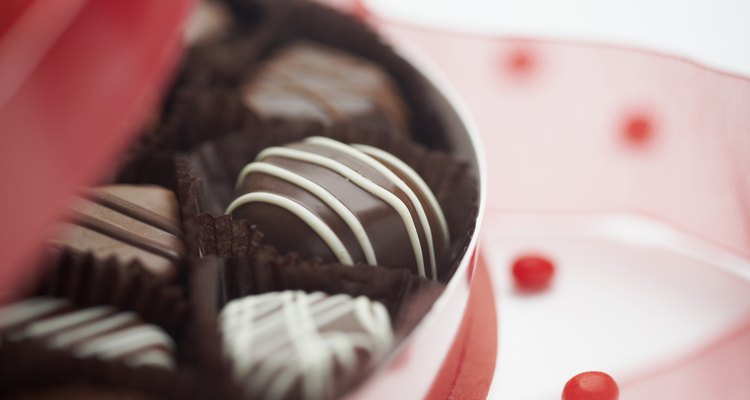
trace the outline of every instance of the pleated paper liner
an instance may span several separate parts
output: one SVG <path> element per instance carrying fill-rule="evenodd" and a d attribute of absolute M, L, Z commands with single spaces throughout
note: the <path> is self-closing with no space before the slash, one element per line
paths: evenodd
<path fill-rule="evenodd" d="M 392 153 L 417 171 L 434 193 L 445 214 L 451 236 L 450 249 L 439 264 L 438 275 L 440 281 L 447 281 L 457 266 L 472 234 L 477 210 L 477 179 L 470 173 L 466 164 L 445 153 L 427 149 L 406 139 L 351 129 L 332 129 L 316 133 L 348 143 L 368 144 Z M 261 150 L 272 146 L 281 145 L 303 139 L 308 134 L 294 131 L 268 129 L 256 132 L 251 140 L 248 134 L 241 132 L 203 143 L 191 153 L 177 157 L 179 189 L 185 220 L 194 219 L 215 225 L 227 206 L 234 199 L 234 187 L 237 176 L 243 167 L 254 159 Z M 219 253 L 207 249 L 201 249 L 203 255 L 214 255 L 227 256 L 227 252 Z M 237 240 L 230 237 L 223 240 L 231 242 Z M 231 235 L 230 231 L 224 230 L 222 235 Z M 209 214 L 215 219 L 204 215 Z"/>
<path fill-rule="evenodd" d="M 252 226 L 249 220 L 234 220 L 231 215 L 216 216 L 200 211 L 204 208 L 205 198 L 204 186 L 200 178 L 191 172 L 187 158 L 179 157 L 175 161 L 175 168 L 180 183 L 178 193 L 181 206 L 181 212 L 184 218 L 185 236 L 186 249 L 189 255 L 196 257 L 212 255 L 222 257 L 241 257 L 251 255 L 261 244 L 262 233 Z"/>
<path fill-rule="evenodd" d="M 155 400 L 155 397 L 134 391 L 125 390 L 116 390 L 107 388 L 97 387 L 80 383 L 66 385 L 59 387 L 34 389 L 19 393 L 11 397 L 14 400 Z"/>
<path fill-rule="evenodd" d="M 171 89 L 166 92 L 160 106 L 143 124 L 139 138 L 131 147 L 129 160 L 137 160 L 146 155 L 157 154 L 171 154 L 171 150 L 184 147 L 184 143 L 191 143 L 201 139 L 203 127 L 213 132 L 215 127 L 190 124 L 184 125 L 170 116 L 175 114 L 184 115 L 179 105 L 185 103 L 180 99 L 186 95 L 179 89 L 187 87 L 190 97 L 205 90 L 210 93 L 212 87 L 226 81 L 221 79 L 222 75 L 234 74 L 231 70 L 235 68 L 237 63 L 251 63 L 259 58 L 258 49 L 265 47 L 255 43 L 271 33 L 261 21 L 260 3 L 253 1 L 239 0 L 240 6 L 231 1 L 221 0 L 206 1 L 227 10 L 230 17 L 225 23 L 226 27 L 220 35 L 193 43 L 191 51 L 186 51 L 179 68 L 173 75 L 167 85 Z M 224 116 L 232 124 L 237 113 L 231 113 L 228 108 L 223 108 Z M 196 99 L 199 104 L 203 101 L 217 101 L 207 92 Z M 241 7 L 243 18 L 239 19 L 233 10 Z M 211 69 L 214 73 L 208 73 L 207 64 L 213 65 Z M 189 90 L 199 86 L 200 90 Z M 202 122 L 204 117 L 195 119 Z M 197 5 L 197 9 L 206 8 Z M 166 136 L 163 132 L 171 133 Z"/>
<path fill-rule="evenodd" d="M 257 64 L 273 33 L 260 19 L 262 15 L 259 11 L 253 19 L 246 10 L 242 23 L 238 23 L 228 38 L 194 46 L 186 52 L 181 68 L 175 75 L 173 84 L 163 103 L 160 117 L 155 124 L 146 128 L 138 147 L 144 151 L 167 152 L 189 149 L 193 145 L 209 138 L 220 136 L 239 126 L 250 126 L 258 123 L 254 115 L 245 113 L 245 107 L 236 101 L 231 90 L 232 77 L 238 74 L 238 69 Z M 243 8 L 262 8 L 259 4 L 254 7 L 248 5 Z M 218 114 L 213 114 L 217 109 L 222 111 Z"/>
<path fill-rule="evenodd" d="M 136 144 L 127 153 L 127 160 L 121 164 L 115 173 L 113 179 L 106 183 L 121 184 L 149 184 L 158 185 L 171 190 L 177 193 L 177 181 L 174 168 L 173 155 L 164 153 L 156 152 L 140 147 Z"/>
<path fill-rule="evenodd" d="M 0 350 L 0 398 L 19 398 L 39 398 L 43 392 L 51 396 L 59 390 L 64 392 L 71 386 L 85 387 L 90 390 L 103 390 L 126 393 L 147 398 L 167 398 L 175 385 L 171 383 L 174 379 L 169 372 L 156 368 L 132 368 L 121 364 L 109 362 L 94 358 L 78 359 L 63 350 L 48 349 L 33 340 L 28 340 L 23 342 L 4 344 Z"/>
<path fill-rule="evenodd" d="M 380 267 L 363 265 L 349 266 L 337 264 L 323 264 L 316 260 L 306 260 L 294 254 L 279 256 L 273 248 L 265 245 L 256 253 L 248 257 L 226 259 L 220 272 L 219 291 L 219 302 L 224 304 L 231 300 L 249 295 L 285 290 L 301 290 L 307 292 L 321 291 L 331 294 L 344 293 L 353 296 L 365 296 L 373 300 L 383 303 L 394 321 L 406 318 L 405 311 L 413 298 L 423 292 L 428 292 L 437 296 L 442 290 L 442 285 L 426 279 L 417 277 L 405 270 L 391 270 Z M 397 326 L 397 332 L 402 328 Z"/>
<path fill-rule="evenodd" d="M 94 358 L 78 359 L 63 350 L 46 349 L 33 340 L 3 345 L 0 352 L 0 398 L 9 399 L 23 397 L 39 399 L 44 392 L 51 398 L 56 398 L 55 393 L 65 393 L 76 387 L 92 391 L 105 391 L 111 393 L 113 398 L 126 399 L 137 398 L 160 399 L 191 399 L 236 398 L 226 394 L 228 385 L 214 386 L 215 382 L 204 378 L 203 369 L 182 369 L 175 373 L 157 368 L 141 367 L 135 368 L 121 364 Z"/>
<path fill-rule="evenodd" d="M 134 143 L 129 150 L 125 152 L 127 158 L 120 164 L 113 175 L 113 179 L 103 182 L 109 184 L 157 185 L 173 191 L 178 196 L 178 181 L 176 173 L 173 154 L 166 152 L 153 151 L 151 148 L 142 146 L 140 143 Z"/>
<path fill-rule="evenodd" d="M 191 312 L 185 331 L 184 348 L 186 361 L 199 366 L 199 378 L 215 390 L 217 394 L 212 398 L 233 399 L 241 399 L 242 388 L 233 380 L 231 366 L 224 357 L 221 345 L 221 337 L 218 327 L 217 310 L 220 306 L 218 290 L 219 284 L 219 266 L 223 263 L 223 259 L 212 257 L 193 259 L 188 280 L 189 301 Z"/>
<path fill-rule="evenodd" d="M 39 294 L 49 296 L 69 299 L 77 307 L 88 307 L 102 305 L 108 305 L 121 310 L 133 311 L 146 322 L 158 325 L 174 337 L 180 332 L 187 312 L 186 294 L 180 285 L 167 283 L 160 280 L 146 270 L 137 260 L 127 264 L 122 264 L 115 258 L 100 259 L 91 254 L 61 249 L 52 254 L 48 277 L 40 290 Z"/>
<path fill-rule="evenodd" d="M 400 56 L 371 29 L 349 16 L 314 2 L 299 0 L 273 2 L 273 13 L 282 16 L 268 20 L 271 30 L 275 31 L 274 40 L 268 53 L 297 40 L 304 39 L 316 41 L 372 61 L 381 66 L 394 80 L 401 91 L 412 115 L 410 132 L 416 140 L 432 148 L 449 150 L 449 139 L 451 134 L 427 89 L 428 84 L 419 72 L 410 64 Z"/>
<path fill-rule="evenodd" d="M 130 153 L 130 162 L 122 166 L 116 173 L 116 179 L 108 183 L 115 184 L 142 185 L 156 185 L 172 191 L 178 203 L 182 234 L 181 238 L 186 250 L 186 254 L 198 255 L 197 250 L 191 252 L 190 243 L 195 243 L 185 239 L 188 232 L 185 219 L 185 202 L 181 202 L 181 188 L 186 187 L 185 180 L 178 179 L 178 170 L 175 163 L 175 155 L 149 151 L 136 147 Z M 185 283 L 185 273 L 184 268 L 177 268 L 177 282 Z M 195 215 L 195 211 L 189 210 L 188 215 Z"/>
<path fill-rule="evenodd" d="M 173 372 L 148 366 L 130 367 L 120 361 L 76 357 L 69 350 L 52 349 L 33 338 L 14 341 L 4 341 L 0 347 L 0 394 L 6 396 L 21 394 L 33 394 L 33 390 L 65 388 L 70 385 L 81 385 L 115 391 L 134 392 L 159 398 L 201 398 L 222 389 L 210 386 L 212 382 L 196 379 L 200 368 L 191 363 L 190 352 L 184 350 L 185 331 L 189 303 L 183 288 L 175 284 L 157 280 L 136 261 L 128 264 L 121 264 L 114 258 L 100 260 L 92 255 L 64 250 L 54 250 L 48 259 L 48 273 L 37 292 L 30 295 L 47 296 L 68 299 L 76 309 L 97 306 L 110 306 L 122 311 L 131 311 L 138 315 L 144 322 L 156 325 L 172 337 L 176 345 L 175 354 L 176 368 Z"/>
<path fill-rule="evenodd" d="M 231 365 L 222 352 L 218 321 L 218 314 L 225 304 L 232 300 L 252 295 L 289 290 L 301 290 L 309 293 L 318 291 L 330 294 L 346 294 L 354 297 L 364 296 L 384 304 L 392 320 L 397 344 L 412 330 L 443 290 L 443 285 L 426 279 L 417 277 L 405 270 L 392 270 L 371 266 L 347 266 L 336 264 L 321 264 L 316 261 L 305 260 L 293 254 L 281 257 L 272 247 L 264 246 L 248 257 L 224 259 L 211 257 L 200 260 L 191 271 L 189 282 L 193 312 L 188 331 L 193 339 L 186 343 L 186 347 L 200 350 L 196 355 L 207 374 L 217 381 L 228 385 L 227 392 L 241 393 L 238 383 L 227 379 L 230 375 Z M 364 379 L 376 367 L 377 359 L 365 366 L 358 373 L 341 379 L 336 385 L 336 398 Z"/>
<path fill-rule="evenodd" d="M 451 133 L 428 89 L 429 84 L 415 68 L 398 55 L 369 28 L 348 16 L 321 5 L 309 1 L 282 0 L 265 2 L 237 1 L 233 2 L 240 23 L 253 29 L 237 29 L 237 34 L 223 41 L 189 49 L 185 62 L 165 105 L 159 126 L 152 135 L 149 148 L 153 151 L 170 152 L 189 149 L 203 141 L 219 137 L 237 130 L 255 131 L 265 125 L 288 124 L 284 129 L 318 130 L 318 122 L 262 119 L 242 104 L 241 89 L 248 77 L 260 68 L 265 60 L 276 51 L 295 41 L 304 40 L 315 41 L 376 63 L 395 81 L 406 103 L 410 118 L 410 133 L 416 140 L 433 148 L 449 150 Z M 388 135 L 393 133 L 394 126 L 375 114 L 333 124 L 354 124 L 362 128 Z"/>

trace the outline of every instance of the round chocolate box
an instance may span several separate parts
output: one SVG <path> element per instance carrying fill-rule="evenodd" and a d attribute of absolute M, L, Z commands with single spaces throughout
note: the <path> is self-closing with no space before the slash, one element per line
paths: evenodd
<path fill-rule="evenodd" d="M 260 2 L 205 0 L 191 21 L 188 52 L 157 117 L 151 119 L 141 140 L 122 156 L 116 177 L 82 191 L 77 203 L 69 207 L 72 217 L 54 231 L 47 243 L 56 250 L 34 289 L 0 315 L 0 360 L 22 360 L 11 394 L 100 392 L 174 398 L 382 398 L 420 398 L 440 392 L 439 383 L 456 376 L 455 361 L 466 343 L 465 314 L 470 312 L 484 189 L 478 138 L 455 95 L 430 68 L 413 57 L 404 58 L 368 29 L 348 16 L 307 1 Z M 117 351 L 106 347 L 111 338 L 132 347 Z M 43 375 L 37 388 L 34 373 Z"/>
<path fill-rule="evenodd" d="M 276 9 L 275 19 L 254 29 L 269 36 L 251 46 L 239 41 L 222 50 L 199 48 L 191 56 L 204 64 L 191 70 L 172 105 L 172 117 L 191 115 L 203 125 L 228 122 L 218 116 L 225 107 L 244 116 L 233 121 L 232 131 L 207 138 L 197 134 L 189 152 L 180 158 L 183 206 L 200 224 L 195 254 L 231 257 L 249 253 L 237 250 L 238 237 L 251 236 L 256 229 L 261 247 L 268 246 L 282 255 L 291 252 L 311 263 L 333 263 L 355 271 L 366 263 L 444 283 L 441 295 L 404 326 L 397 313 L 394 320 L 396 351 L 385 352 L 366 377 L 354 377 L 345 390 L 357 398 L 382 398 L 395 395 L 392 388 L 399 388 L 398 397 L 417 398 L 442 391 L 432 384 L 439 379 L 452 379 L 465 333 L 459 329 L 469 297 L 484 193 L 476 133 L 456 97 L 431 68 L 413 56 L 407 62 L 352 20 L 319 6 L 303 2 L 289 2 Z M 400 96 L 405 104 L 393 108 L 378 100 L 368 101 L 376 112 L 357 113 L 364 108 L 339 107 L 340 91 L 366 98 L 372 94 L 367 85 L 353 92 L 351 81 L 335 90 L 330 82 L 324 91 L 314 91 L 321 81 L 317 67 L 310 67 L 310 80 L 305 81 L 305 69 L 289 66 L 326 48 L 334 48 L 334 57 L 356 57 L 373 63 L 393 80 L 396 90 L 378 80 L 390 97 Z M 219 309 L 249 294 L 262 293 L 256 286 L 267 280 L 281 283 L 282 289 L 325 290 L 359 296 L 343 275 L 331 275 L 345 284 L 304 283 L 318 279 L 303 272 L 291 280 L 295 262 L 268 261 L 266 256 L 252 272 L 243 271 L 241 260 L 220 272 Z M 242 62 L 216 61 L 228 49 L 234 49 L 243 60 L 256 53 L 259 61 L 249 70 Z M 373 129 L 372 114 L 388 122 Z M 249 377 L 250 393 L 268 393 L 254 385 Z M 211 75 L 218 83 L 201 81 L 203 75 Z M 166 124 L 167 134 L 177 125 Z M 251 228 L 237 226 L 249 220 Z M 327 74 L 346 76 L 342 70 Z"/>

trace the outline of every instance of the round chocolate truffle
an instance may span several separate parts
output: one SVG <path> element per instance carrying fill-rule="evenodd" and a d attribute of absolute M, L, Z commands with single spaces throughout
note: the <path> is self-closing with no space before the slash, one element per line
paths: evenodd
<path fill-rule="evenodd" d="M 272 147 L 261 152 L 253 163 L 247 165 L 239 175 L 236 188 L 238 197 L 229 205 L 226 212 L 240 218 L 247 218 L 264 232 L 266 240 L 283 252 L 296 251 L 305 256 L 317 256 L 328 262 L 338 262 L 348 265 L 359 263 L 409 269 L 421 276 L 436 279 L 439 261 L 448 244 L 449 234 L 444 215 L 435 197 L 420 176 L 401 160 L 383 150 L 363 145 L 348 145 L 325 137 L 314 137 L 281 147 Z"/>

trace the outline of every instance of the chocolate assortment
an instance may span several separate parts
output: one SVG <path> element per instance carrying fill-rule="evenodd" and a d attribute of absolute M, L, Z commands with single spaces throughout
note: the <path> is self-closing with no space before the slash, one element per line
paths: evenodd
<path fill-rule="evenodd" d="M 473 232 L 477 210 L 477 182 L 466 163 L 451 153 L 449 129 L 441 122 L 414 69 L 365 27 L 322 6 L 300 1 L 256 2 L 210 0 L 200 8 L 203 20 L 190 25 L 188 53 L 160 112 L 141 142 L 126 154 L 113 182 L 83 191 L 70 210 L 71 217 L 51 234 L 47 273 L 27 297 L 0 309 L 0 378 L 0 395 L 67 391 L 137 393 L 137 397 L 269 399 L 330 399 L 340 397 L 360 384 L 427 313 L 458 265 Z"/>

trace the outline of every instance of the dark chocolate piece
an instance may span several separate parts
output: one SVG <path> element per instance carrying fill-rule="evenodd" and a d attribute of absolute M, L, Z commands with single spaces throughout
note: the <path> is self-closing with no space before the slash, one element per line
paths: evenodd
<path fill-rule="evenodd" d="M 437 279 L 437 267 L 449 241 L 448 228 L 441 209 L 430 190 L 414 170 L 390 154 L 373 147 L 361 145 L 348 145 L 328 138 L 314 137 L 282 147 L 271 147 L 260 153 L 254 162 L 244 168 L 237 181 L 237 198 L 229 205 L 227 212 L 238 218 L 247 218 L 263 232 L 268 243 L 277 247 L 282 253 L 296 251 L 307 257 L 318 256 L 326 261 L 347 264 L 361 263 L 408 269 L 421 276 Z"/>
<path fill-rule="evenodd" d="M 319 292 L 309 294 L 299 291 L 286 291 L 246 297 L 229 302 L 223 309 L 219 317 L 225 354 L 231 359 L 235 377 L 242 385 L 249 396 L 260 398 L 316 400 L 333 396 L 335 381 L 353 376 L 367 361 L 376 361 L 391 347 L 393 336 L 389 316 L 384 306 L 365 297 L 353 298 L 344 294 L 332 296 Z"/>
<path fill-rule="evenodd" d="M 91 357 L 106 360 L 118 360 L 132 367 L 146 366 L 170 369 L 174 369 L 174 344 L 171 338 L 160 328 L 154 325 L 145 324 L 137 315 L 131 312 L 121 312 L 109 306 L 104 306 L 75 309 L 68 300 L 49 297 L 36 297 L 0 308 L 0 337 L 6 342 L 16 342 L 24 340 L 35 340 L 41 342 L 46 348 L 70 351 L 73 356 L 83 358 Z"/>
<path fill-rule="evenodd" d="M 408 132 L 407 108 L 401 97 L 395 84 L 385 72 L 373 63 L 320 44 L 300 41 L 283 48 L 252 77 L 246 86 L 243 97 L 244 105 L 262 118 L 282 120 L 302 120 L 328 126 L 340 121 L 359 119 L 381 120 L 390 126 L 389 133 L 404 135 Z"/>
<path fill-rule="evenodd" d="M 91 252 L 102 258 L 114 256 L 124 263 L 137 259 L 151 272 L 162 277 L 171 278 L 176 275 L 175 266 L 184 255 L 184 247 L 182 243 L 177 201 L 173 192 L 157 186 L 114 185 L 86 191 L 83 198 L 73 208 L 73 222 L 65 224 L 62 233 L 51 242 L 82 252 Z"/>

